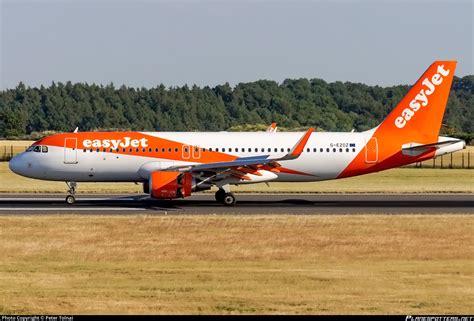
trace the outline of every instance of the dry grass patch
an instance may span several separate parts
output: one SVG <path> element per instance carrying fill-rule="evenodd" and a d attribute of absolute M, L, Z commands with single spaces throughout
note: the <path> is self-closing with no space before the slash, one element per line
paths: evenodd
<path fill-rule="evenodd" d="M 390 313 L 409 314 L 472 313 L 474 270 L 474 218 L 468 215 L 402 216 L 373 215 L 369 216 L 283 216 L 106 216 L 1 216 L 0 258 L 0 313 L 217 313 Z"/>

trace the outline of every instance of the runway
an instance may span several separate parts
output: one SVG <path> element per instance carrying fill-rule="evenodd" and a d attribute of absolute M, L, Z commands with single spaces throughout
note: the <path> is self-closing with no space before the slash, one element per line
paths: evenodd
<path fill-rule="evenodd" d="M 72 206 L 67 205 L 64 200 L 65 195 L 57 194 L 0 194 L 0 215 L 34 214 L 38 215 L 47 214 L 117 215 L 146 214 L 162 215 L 177 214 L 225 215 L 280 214 L 310 215 L 327 214 L 349 215 L 354 214 L 474 214 L 474 194 L 320 194 L 236 194 L 238 202 L 234 207 L 226 207 L 216 202 L 213 194 L 197 194 L 183 200 L 161 201 L 151 199 L 145 195 L 76 195 L 77 202 Z"/>

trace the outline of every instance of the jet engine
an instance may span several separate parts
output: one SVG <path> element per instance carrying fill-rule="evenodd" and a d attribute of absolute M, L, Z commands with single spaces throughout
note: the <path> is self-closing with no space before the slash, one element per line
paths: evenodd
<path fill-rule="evenodd" d="M 150 174 L 149 180 L 143 183 L 144 192 L 149 193 L 152 198 L 159 199 L 168 199 L 183 198 L 191 195 L 191 192 L 205 190 L 212 188 L 210 183 L 202 183 L 194 178 L 190 173 L 155 171 Z"/>

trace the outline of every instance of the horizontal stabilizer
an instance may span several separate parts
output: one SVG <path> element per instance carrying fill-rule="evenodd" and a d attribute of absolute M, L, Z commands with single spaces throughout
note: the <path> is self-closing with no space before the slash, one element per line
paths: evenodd
<path fill-rule="evenodd" d="M 413 156 L 417 156 L 421 154 L 432 150 L 436 150 L 440 148 L 461 142 L 462 140 L 457 139 L 453 139 L 451 140 L 443 141 L 435 143 L 427 144 L 420 144 L 414 143 L 404 144 L 402 147 L 402 152 L 404 155 Z"/>

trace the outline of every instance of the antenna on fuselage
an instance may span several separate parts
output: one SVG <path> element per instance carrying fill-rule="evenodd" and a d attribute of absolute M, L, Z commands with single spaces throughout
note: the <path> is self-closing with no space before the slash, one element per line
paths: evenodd
<path fill-rule="evenodd" d="M 78 133 L 78 128 L 77 126 L 73 132 L 75 133 Z"/>

